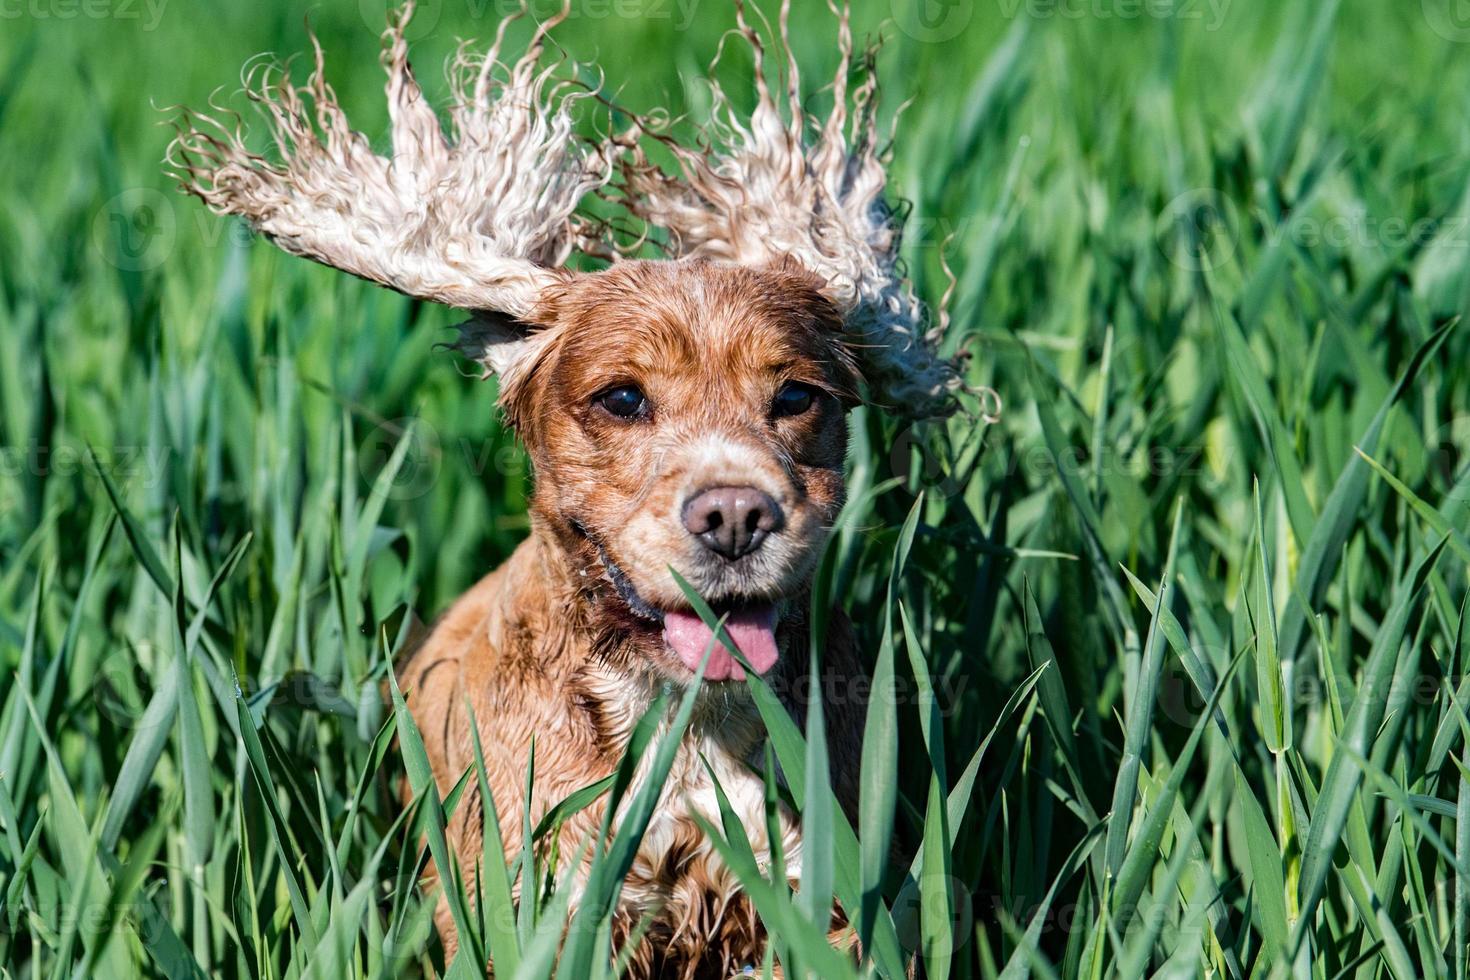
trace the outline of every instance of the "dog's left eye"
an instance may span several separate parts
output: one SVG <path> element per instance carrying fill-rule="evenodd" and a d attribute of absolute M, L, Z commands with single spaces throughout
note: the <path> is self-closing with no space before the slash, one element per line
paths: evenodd
<path fill-rule="evenodd" d="M 596 397 L 595 402 L 613 416 L 623 419 L 634 419 L 641 418 L 648 414 L 649 407 L 646 397 L 640 388 L 634 385 L 622 385 L 607 390 Z"/>
<path fill-rule="evenodd" d="M 800 415 L 808 411 L 817 398 L 817 391 L 812 386 L 797 382 L 787 382 L 776 394 L 772 407 L 772 412 L 775 417 L 788 417 Z"/>

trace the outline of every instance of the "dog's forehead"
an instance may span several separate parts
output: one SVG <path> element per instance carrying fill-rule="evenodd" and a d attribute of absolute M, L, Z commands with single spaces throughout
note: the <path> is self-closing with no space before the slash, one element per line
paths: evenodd
<path fill-rule="evenodd" d="M 602 366 L 680 372 L 760 370 L 799 358 L 826 360 L 833 321 L 827 302 L 798 276 L 702 261 L 627 263 L 577 281 L 562 299 L 561 316 L 568 331 L 566 349 L 576 363 L 600 362 Z"/>

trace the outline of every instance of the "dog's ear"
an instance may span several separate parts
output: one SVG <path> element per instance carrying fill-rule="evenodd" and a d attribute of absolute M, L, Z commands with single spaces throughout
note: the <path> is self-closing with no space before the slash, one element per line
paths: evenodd
<path fill-rule="evenodd" d="M 497 312 L 483 311 L 475 313 L 471 319 L 458 325 L 459 339 L 451 346 L 465 357 L 482 365 L 487 377 L 493 374 L 499 378 L 502 389 L 512 386 L 536 358 L 549 340 L 550 332 L 541 325 L 527 322 Z"/>
<path fill-rule="evenodd" d="M 698 145 L 682 146 L 654 121 L 639 121 L 639 130 L 674 155 L 677 171 L 666 171 L 635 144 L 619 160 L 625 206 L 648 225 L 666 229 L 673 253 L 761 267 L 789 257 L 818 278 L 822 292 L 837 308 L 874 400 L 889 410 L 918 417 L 949 414 L 963 385 L 959 363 L 942 352 L 946 318 L 943 301 L 934 322 L 918 299 L 898 255 L 904 214 L 890 207 L 885 197 L 890 136 L 880 131 L 877 114 L 876 47 L 856 55 L 846 5 L 838 16 L 838 64 L 830 86 L 832 109 L 822 118 L 807 111 L 788 30 L 791 1 L 782 0 L 774 38 L 755 29 L 737 2 L 735 36 L 743 38 L 753 58 L 754 106 L 748 116 L 734 107 L 747 101 L 729 98 L 712 72 L 712 124 Z M 769 57 L 785 62 L 785 71 L 769 71 Z M 773 75 L 786 84 L 771 85 Z M 859 81 L 850 86 L 855 67 Z"/>
<path fill-rule="evenodd" d="M 827 356 L 823 358 L 831 376 L 833 392 L 845 408 L 851 408 L 861 403 L 860 392 L 866 383 L 862 373 L 861 344 L 852 337 L 839 307 L 827 294 L 824 281 L 790 254 L 781 254 L 758 266 L 777 287 L 795 315 L 813 328 L 829 345 Z"/>
<path fill-rule="evenodd" d="M 490 311 L 475 312 L 473 318 L 458 325 L 459 339 L 452 345 L 460 354 L 482 366 L 487 377 L 493 374 L 498 379 L 499 401 L 509 423 L 520 430 L 525 419 L 531 377 L 553 342 L 557 332 L 551 324 L 533 323 Z"/>
<path fill-rule="evenodd" d="M 530 435 L 537 369 L 545 360 L 559 333 L 554 316 L 537 317 L 544 322 L 530 322 L 494 312 L 479 311 L 469 320 L 458 325 L 459 339 L 451 346 L 463 356 L 479 364 L 487 377 L 494 375 L 498 382 L 498 402 L 508 423 L 525 439 Z M 543 301 L 537 313 L 548 313 L 548 305 Z"/>
<path fill-rule="evenodd" d="M 500 60 L 505 24 L 488 52 L 478 56 L 462 46 L 451 63 L 452 101 L 445 126 L 418 86 L 408 62 L 406 31 L 414 7 L 411 0 L 393 17 L 383 39 L 391 145 L 380 155 L 366 136 L 353 130 L 326 77 L 320 45 L 307 86 L 294 87 L 285 71 L 265 64 L 246 75 L 248 96 L 261 107 L 264 127 L 277 151 L 273 161 L 246 147 L 241 124 L 185 109 L 168 154 L 169 167 L 184 188 L 218 213 L 240 215 L 278 247 L 413 296 L 471 311 L 491 311 L 509 318 L 534 317 L 542 293 L 571 276 L 563 267 L 574 250 L 594 251 L 600 247 L 601 224 L 577 217 L 580 199 L 609 182 L 615 144 L 578 138 L 572 108 L 596 94 L 571 85 L 541 63 L 548 32 L 567 11 L 538 26 L 520 58 Z M 515 345 L 496 348 L 488 362 L 510 370 Z"/>

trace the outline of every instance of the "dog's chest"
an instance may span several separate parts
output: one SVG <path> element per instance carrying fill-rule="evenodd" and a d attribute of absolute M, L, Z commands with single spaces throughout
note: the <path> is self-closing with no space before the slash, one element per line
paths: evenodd
<path fill-rule="evenodd" d="M 697 902 L 723 903 L 739 889 L 739 883 L 701 827 L 696 815 L 723 834 L 724 827 L 717 784 L 730 810 L 743 829 L 762 874 L 769 874 L 773 859 L 763 780 L 746 759 L 735 756 L 720 739 L 686 735 L 678 750 L 664 790 L 641 843 L 624 892 L 624 899 L 641 908 L 663 907 L 667 913 L 681 914 L 680 906 Z M 779 853 L 789 879 L 800 875 L 801 847 L 798 823 L 788 809 L 779 803 L 774 822 L 779 829 Z"/>

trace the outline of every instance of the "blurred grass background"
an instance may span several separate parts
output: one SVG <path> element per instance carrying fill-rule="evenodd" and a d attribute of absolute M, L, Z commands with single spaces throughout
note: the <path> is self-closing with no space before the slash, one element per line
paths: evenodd
<path fill-rule="evenodd" d="M 908 102 L 894 146 L 894 190 L 911 207 L 905 259 L 931 302 L 955 270 L 952 341 L 971 350 L 970 382 L 993 387 L 1005 405 L 996 425 L 969 416 L 903 429 L 877 411 L 855 412 L 850 524 L 836 542 L 836 589 L 879 668 L 896 670 L 897 760 L 865 779 L 915 865 L 877 875 L 877 916 L 924 976 L 1464 976 L 1470 925 L 1470 745 L 1464 736 L 1470 336 L 1453 326 L 1470 300 L 1470 27 L 1454 1 L 1266 4 L 1232 0 L 897 0 L 856 5 L 857 35 L 882 33 L 886 106 Z M 359 128 L 385 134 L 377 49 L 384 2 L 208 4 L 163 0 L 0 0 L 0 965 L 8 976 L 410 976 L 445 968 L 414 886 L 418 839 L 392 790 L 402 767 L 379 693 L 386 653 L 414 615 L 430 619 L 520 540 L 531 473 L 494 411 L 494 390 L 441 350 L 455 316 L 279 254 L 175 192 L 160 174 L 169 105 L 238 100 L 239 65 L 257 52 L 307 52 L 306 18 L 325 43 L 329 77 Z M 700 80 L 734 14 L 719 0 L 575 0 L 557 39 L 626 106 L 700 114 L 709 101 Z M 497 0 L 434 0 L 414 21 L 415 63 L 432 97 L 457 37 L 489 38 L 507 6 Z M 791 21 L 805 79 L 827 79 L 838 58 L 825 5 L 801 3 Z M 781 954 L 792 974 L 831 975 L 816 926 L 786 926 Z M 513 931 L 524 975 L 550 975 L 545 927 L 529 916 Z M 724 67 L 733 90 L 749 66 L 732 53 Z"/>

